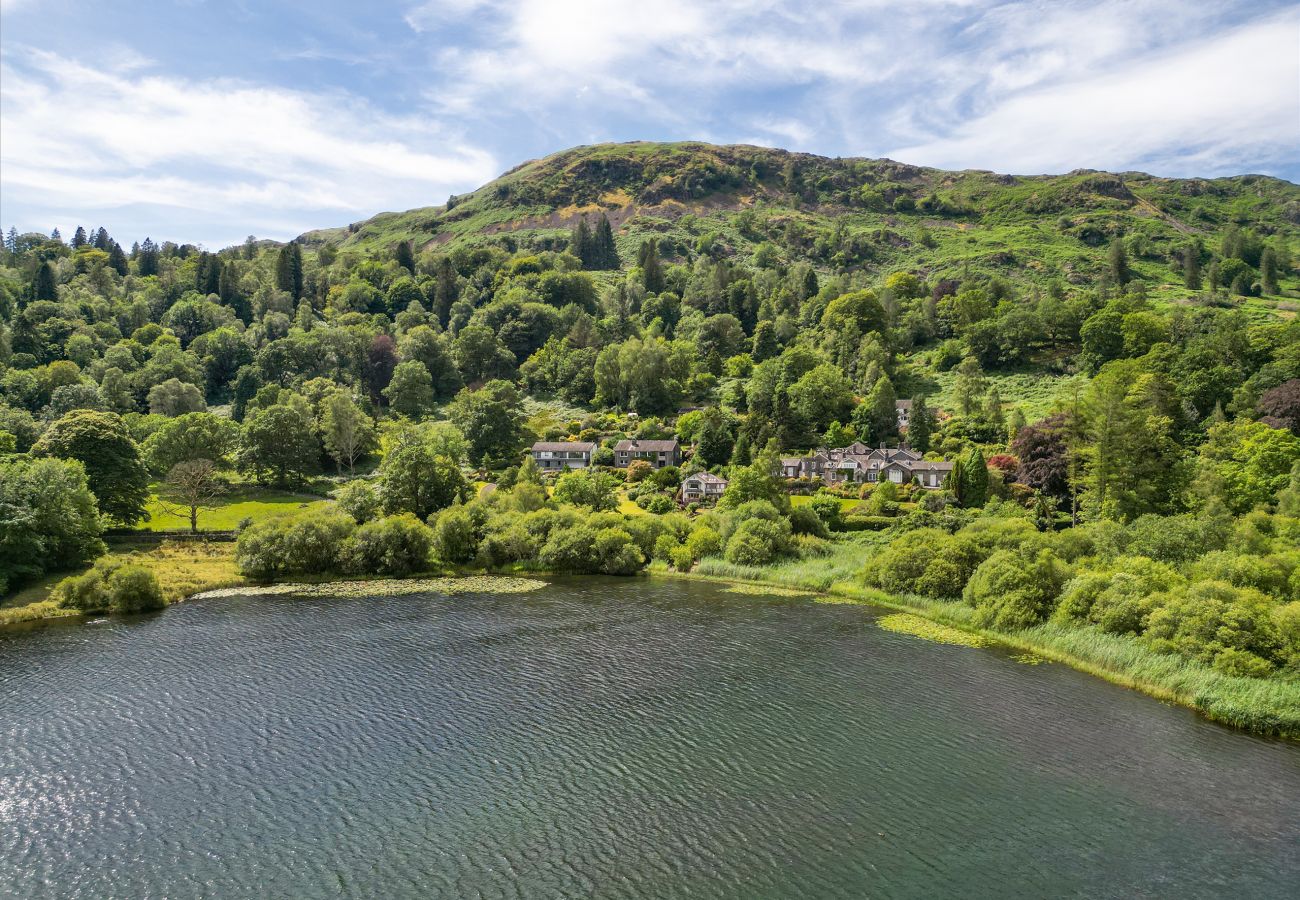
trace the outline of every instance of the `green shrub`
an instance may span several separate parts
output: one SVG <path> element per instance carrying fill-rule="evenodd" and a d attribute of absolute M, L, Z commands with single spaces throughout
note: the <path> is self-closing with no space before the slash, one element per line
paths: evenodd
<path fill-rule="evenodd" d="M 688 572 L 694 565 L 696 558 L 689 547 L 684 545 L 673 546 L 670 555 L 670 562 L 673 567 L 679 571 L 684 572 Z"/>
<path fill-rule="evenodd" d="M 789 519 L 793 533 L 797 535 L 810 535 L 820 538 L 829 538 L 830 530 L 827 524 L 811 506 L 800 506 L 792 508 Z"/>
<path fill-rule="evenodd" d="M 479 549 L 478 531 L 470 514 L 463 506 L 453 506 L 437 514 L 433 526 L 433 546 L 438 559 L 450 564 L 461 564 L 470 562 L 478 555 Z"/>
<path fill-rule="evenodd" d="M 243 574 L 262 580 L 273 580 L 281 574 L 321 574 L 339 571 L 345 543 L 356 527 L 353 517 L 338 511 L 315 511 L 298 516 L 275 518 L 254 523 L 241 531 L 236 544 L 236 564 Z"/>
<path fill-rule="evenodd" d="M 726 545 L 725 557 L 727 561 L 740 565 L 761 566 L 790 551 L 792 546 L 790 525 L 787 520 L 779 517 L 775 520 L 760 518 L 745 518 L 734 530 Z"/>
<path fill-rule="evenodd" d="M 705 525 L 700 525 L 691 531 L 685 542 L 685 546 L 690 552 L 694 559 L 699 559 L 708 556 L 716 556 L 722 551 L 722 543 L 721 538 L 717 531 Z"/>
<path fill-rule="evenodd" d="M 680 545 L 674 537 L 668 534 L 661 534 L 655 541 L 653 552 L 653 558 L 665 561 L 671 560 L 673 553 Z"/>
<path fill-rule="evenodd" d="M 588 524 L 554 530 L 537 557 L 541 565 L 554 571 L 593 574 L 599 573 L 625 575 L 633 574 L 643 566 L 645 559 L 626 530 L 619 528 L 594 528 Z"/>
<path fill-rule="evenodd" d="M 428 569 L 433 539 L 432 531 L 411 514 L 405 513 L 368 522 L 360 526 L 347 541 L 343 554 L 348 570 L 358 574 L 388 575 L 400 577 Z"/>
<path fill-rule="evenodd" d="M 1044 550 L 1032 557 L 1008 550 L 999 550 L 981 563 L 969 580 L 963 593 L 964 601 L 975 608 L 974 620 L 977 624 L 1004 630 L 1016 630 L 1030 627 L 1043 621 L 1051 612 L 1066 575 L 1064 565 L 1049 551 Z"/>
<path fill-rule="evenodd" d="M 359 525 L 372 520 L 380 514 L 382 505 L 381 499 L 375 486 L 366 481 L 357 480 L 349 482 L 338 489 L 335 495 L 336 502 L 341 510 L 351 516 Z"/>
<path fill-rule="evenodd" d="M 130 564 L 122 560 L 107 557 L 99 559 L 88 573 L 62 580 L 55 588 L 54 597 L 61 607 L 87 612 L 113 612 L 130 613 L 151 611 L 163 608 L 166 602 L 156 575 L 148 568 Z"/>
<path fill-rule="evenodd" d="M 1172 591 L 1158 598 L 1157 606 L 1148 617 L 1144 640 L 1159 650 L 1178 653 L 1213 665 L 1225 650 L 1245 651 L 1267 662 L 1269 666 L 1287 661 L 1288 655 L 1274 615 L 1277 606 L 1256 589 L 1235 587 L 1222 581 L 1205 581 Z M 1234 653 L 1227 656 L 1223 665 L 1236 668 L 1257 668 L 1249 659 Z"/>

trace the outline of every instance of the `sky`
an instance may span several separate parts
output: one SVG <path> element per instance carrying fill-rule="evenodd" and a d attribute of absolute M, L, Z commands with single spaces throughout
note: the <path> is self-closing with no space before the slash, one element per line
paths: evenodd
<path fill-rule="evenodd" d="M 0 227 L 43 232 L 103 226 L 123 244 L 150 237 L 220 248 L 252 235 L 285 241 L 308 229 L 342 225 L 384 211 L 440 204 L 524 161 L 579 144 L 633 140 L 687 140 L 758 144 L 835 156 L 887 157 L 915 164 L 1030 174 L 1092 168 L 1186 177 L 1262 173 L 1300 181 L 1300 4 L 1259 0 L 1057 0 L 1053 2 L 985 2 L 981 0 L 443 0 L 395 2 L 158 0 L 150 3 L 0 0 Z"/>

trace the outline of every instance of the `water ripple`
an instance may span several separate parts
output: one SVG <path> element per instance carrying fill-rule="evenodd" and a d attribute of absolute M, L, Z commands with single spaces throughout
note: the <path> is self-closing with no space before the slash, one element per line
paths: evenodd
<path fill-rule="evenodd" d="M 521 596 L 347 598 L 233 597 L 186 604 L 155 617 L 0 636 L 0 892 L 15 897 L 841 897 L 1294 896 L 1300 881 L 1300 753 L 1294 746 L 1248 738 L 1059 666 L 1021 667 L 997 651 L 936 645 L 874 628 L 868 609 L 729 595 L 710 585 L 654 580 L 584 579 Z"/>

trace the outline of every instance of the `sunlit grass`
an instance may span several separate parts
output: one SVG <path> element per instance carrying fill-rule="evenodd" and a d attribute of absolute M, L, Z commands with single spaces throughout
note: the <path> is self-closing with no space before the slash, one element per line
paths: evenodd
<path fill-rule="evenodd" d="M 329 502 L 317 496 L 241 484 L 219 498 L 212 508 L 200 509 L 198 516 L 199 531 L 215 531 L 234 530 L 244 518 L 257 521 L 323 507 Z M 188 510 L 176 510 L 176 506 L 160 500 L 155 491 L 146 506 L 147 518 L 139 527 L 145 530 L 156 531 L 188 530 L 189 526 Z"/>

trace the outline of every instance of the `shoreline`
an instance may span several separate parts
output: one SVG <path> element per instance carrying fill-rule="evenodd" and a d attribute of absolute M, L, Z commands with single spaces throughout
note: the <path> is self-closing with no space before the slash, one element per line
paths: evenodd
<path fill-rule="evenodd" d="M 995 631 L 976 626 L 951 613 L 960 606 L 893 595 L 843 581 L 819 584 L 750 575 L 717 575 L 699 571 L 679 572 L 657 562 L 634 577 L 669 578 L 727 584 L 743 584 L 798 590 L 818 598 L 838 598 L 834 601 L 916 615 L 937 624 L 953 628 L 1008 650 L 1030 653 L 1160 701 L 1180 705 L 1217 724 L 1259 737 L 1300 742 L 1300 686 L 1225 676 L 1209 668 L 1169 654 L 1160 654 L 1123 637 L 1084 633 L 1084 629 L 1066 629 L 1038 626 L 1041 630 L 1013 633 Z M 260 591 L 270 587 L 286 587 L 273 593 L 292 593 L 291 585 L 357 584 L 487 576 L 526 578 L 563 574 L 545 571 L 509 568 L 498 570 L 449 569 L 396 578 L 330 576 L 303 576 L 295 581 L 260 584 L 242 577 L 214 577 L 210 583 L 198 584 L 168 602 L 168 606 L 196 599 L 217 599 L 216 592 Z M 104 615 L 59 610 L 49 599 L 3 611 L 19 615 L 0 618 L 0 631 L 37 626 L 42 622 L 83 621 Z M 1232 694 L 1243 681 L 1250 691 L 1284 694 L 1294 692 L 1294 698 L 1280 697 L 1281 703 L 1266 704 L 1270 714 L 1263 716 L 1244 708 Z M 1102 644 L 1089 655 L 1079 649 L 1082 638 Z M 1160 675 L 1135 672 L 1138 663 L 1154 667 Z"/>
<path fill-rule="evenodd" d="M 740 583 L 801 590 L 817 596 L 840 598 L 849 605 L 873 606 L 893 612 L 913 614 L 940 625 L 954 628 L 1005 649 L 1030 653 L 1161 701 L 1181 706 L 1218 725 L 1258 737 L 1300 742 L 1300 685 L 1268 684 L 1268 688 L 1295 692 L 1293 709 L 1283 705 L 1273 721 L 1260 721 L 1227 704 L 1231 699 L 1205 696 L 1192 685 L 1179 685 L 1178 671 L 1171 671 L 1168 679 L 1159 680 L 1131 671 L 1116 659 L 1089 658 L 1044 637 L 1068 642 L 1072 629 L 1015 633 L 995 631 L 974 625 L 948 613 L 938 601 L 913 600 L 840 581 L 825 587 L 772 579 L 655 569 L 649 571 L 648 575 L 720 583 Z M 1161 663 L 1170 671 L 1196 664 L 1212 680 L 1243 681 L 1169 654 L 1161 654 L 1116 636 L 1103 636 L 1118 649 Z"/>

